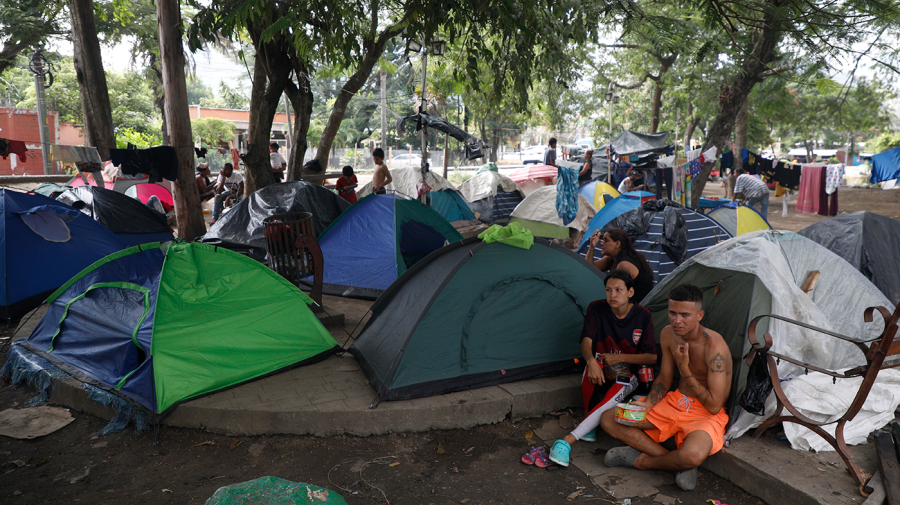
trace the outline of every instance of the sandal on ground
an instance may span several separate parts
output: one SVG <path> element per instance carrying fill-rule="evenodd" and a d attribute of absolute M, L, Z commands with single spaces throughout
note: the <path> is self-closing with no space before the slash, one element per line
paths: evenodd
<path fill-rule="evenodd" d="M 534 465 L 535 463 L 536 456 L 539 450 L 538 446 L 533 446 L 527 453 L 522 456 L 521 461 L 528 465 Z M 541 451 L 543 448 L 541 445 L 540 447 Z"/>
<path fill-rule="evenodd" d="M 534 457 L 534 463 L 536 467 L 543 468 L 547 468 L 553 464 L 549 458 L 544 446 L 538 446 L 535 451 L 531 452 Z"/>

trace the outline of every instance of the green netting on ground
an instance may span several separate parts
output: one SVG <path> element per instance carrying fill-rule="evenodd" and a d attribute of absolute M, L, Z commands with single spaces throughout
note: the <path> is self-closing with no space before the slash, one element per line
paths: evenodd
<path fill-rule="evenodd" d="M 341 495 L 333 491 L 310 484 L 294 482 L 270 476 L 253 480 L 221 487 L 206 501 L 206 505 L 255 505 L 259 504 L 274 505 L 317 505 L 321 504 L 340 505 L 348 505 Z"/>

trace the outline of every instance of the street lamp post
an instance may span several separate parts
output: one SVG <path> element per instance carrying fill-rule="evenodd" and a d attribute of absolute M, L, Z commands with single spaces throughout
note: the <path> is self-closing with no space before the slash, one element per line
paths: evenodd
<path fill-rule="evenodd" d="M 613 117 L 613 104 L 618 103 L 619 99 L 618 95 L 614 94 L 615 84 L 610 82 L 608 87 L 608 91 L 605 95 L 605 99 L 609 104 L 609 139 L 607 151 L 607 165 L 608 163 L 607 172 L 608 172 L 607 183 L 611 184 L 612 165 L 611 152 Z"/>
<path fill-rule="evenodd" d="M 419 113 L 425 113 L 427 108 L 426 95 L 427 71 L 427 58 L 429 50 L 428 46 L 418 40 L 409 40 L 407 46 L 409 50 L 422 53 L 422 83 L 420 97 Z M 424 178 L 428 168 L 427 135 L 420 115 L 417 126 L 419 130 L 421 145 L 421 171 Z M 436 56 L 443 55 L 445 48 L 445 42 L 440 40 L 436 40 L 431 42 L 430 52 Z"/>

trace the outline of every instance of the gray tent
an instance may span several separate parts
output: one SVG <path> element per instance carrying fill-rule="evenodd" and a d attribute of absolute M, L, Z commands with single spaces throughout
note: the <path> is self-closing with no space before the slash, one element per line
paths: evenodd
<path fill-rule="evenodd" d="M 316 236 L 320 234 L 345 210 L 351 206 L 347 201 L 322 186 L 306 182 L 295 181 L 270 185 L 257 191 L 242 200 L 233 208 L 222 216 L 199 241 L 228 248 L 262 262 L 265 258 L 266 251 L 263 219 L 278 214 L 294 212 L 309 212 L 313 214 L 313 220 Z"/>
<path fill-rule="evenodd" d="M 820 244 L 847 261 L 869 279 L 895 304 L 900 303 L 900 240 L 900 221 L 870 212 L 854 212 L 826 219 L 801 230 L 800 234 Z"/>
<path fill-rule="evenodd" d="M 746 383 L 747 365 L 741 358 L 750 350 L 746 330 L 751 320 L 758 315 L 775 314 L 848 335 L 872 339 L 881 333 L 883 323 L 863 323 L 863 312 L 869 306 L 889 306 L 889 302 L 876 287 L 844 260 L 811 240 L 791 232 L 768 230 L 744 234 L 721 243 L 687 260 L 655 287 L 642 302 L 653 314 L 654 326 L 660 330 L 668 324 L 667 308 L 669 291 L 681 283 L 695 284 L 704 291 L 704 325 L 720 333 L 729 345 L 734 365 L 733 383 L 727 406 L 731 416 Z M 758 333 L 771 332 L 775 341 L 774 351 L 826 368 L 839 369 L 864 364 L 863 356 L 854 345 L 776 320 L 764 319 Z M 814 290 L 808 296 L 799 288 L 812 270 L 819 270 L 820 276 Z M 802 370 L 784 361 L 779 368 L 780 374 L 803 373 Z"/>

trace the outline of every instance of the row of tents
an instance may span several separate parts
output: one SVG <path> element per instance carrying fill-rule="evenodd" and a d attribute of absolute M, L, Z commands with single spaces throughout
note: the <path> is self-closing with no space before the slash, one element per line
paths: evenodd
<path fill-rule="evenodd" d="M 18 311 L 27 310 L 46 299 L 49 309 L 23 347 L 78 377 L 112 391 L 155 414 L 162 415 L 182 401 L 327 356 L 340 348 L 308 308 L 311 300 L 252 256 L 252 251 L 264 242 L 263 217 L 302 210 L 314 213 L 316 231 L 326 259 L 325 283 L 335 295 L 378 297 L 370 319 L 350 349 L 382 399 L 413 398 L 502 383 L 571 369 L 579 354 L 578 337 L 586 305 L 603 295 L 603 275 L 575 252 L 539 237 L 529 250 L 463 238 L 439 212 L 417 201 L 393 195 L 370 195 L 351 206 L 322 187 L 300 182 L 276 184 L 249 196 L 220 220 L 200 243 L 153 243 L 130 247 L 88 213 L 38 195 L 3 191 L 4 306 L 10 319 L 10 301 L 18 296 Z M 655 269 L 656 287 L 643 303 L 650 308 L 659 327 L 664 326 L 667 291 L 680 282 L 692 282 L 705 289 L 708 324 L 727 338 L 737 365 L 747 344 L 743 333 L 749 320 L 766 312 L 794 317 L 793 308 L 803 306 L 805 321 L 820 326 L 827 320 L 836 331 L 859 334 L 871 331 L 859 317 L 837 318 L 832 314 L 862 314 L 855 308 L 892 303 L 871 281 L 887 281 L 878 262 L 898 253 L 878 243 L 853 250 L 861 260 L 859 271 L 822 245 L 797 234 L 767 230 L 738 234 L 708 217 L 678 205 L 639 193 L 609 198 L 585 226 L 585 231 L 621 226 L 633 234 Z M 492 198 L 516 191 L 487 170 L 491 183 L 461 187 L 458 193 Z M 869 239 L 898 241 L 900 224 L 877 217 L 880 228 L 869 227 Z M 810 297 L 798 299 L 799 285 L 811 269 L 827 271 Z M 784 348 L 806 351 L 810 336 L 802 333 L 788 336 Z M 740 229 L 742 207 L 729 207 L 735 231 Z M 734 391 L 739 393 L 746 373 L 735 373 Z M 881 252 L 873 264 L 869 247 Z M 31 295 L 15 290 L 34 285 Z M 591 205 L 596 195 L 581 196 Z"/>

